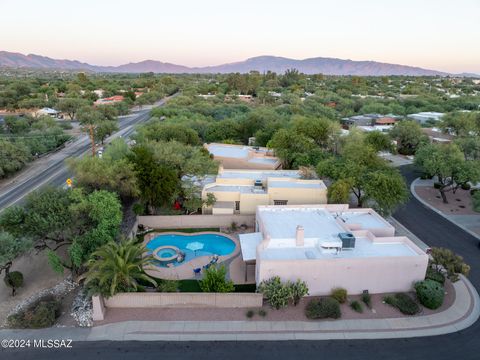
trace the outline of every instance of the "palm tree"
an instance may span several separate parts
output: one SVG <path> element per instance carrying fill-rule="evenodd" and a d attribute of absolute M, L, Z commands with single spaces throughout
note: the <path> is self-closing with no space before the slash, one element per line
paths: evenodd
<path fill-rule="evenodd" d="M 144 256 L 145 250 L 143 246 L 134 243 L 133 240 L 123 240 L 120 242 L 110 242 L 97 249 L 92 255 L 88 263 L 88 270 L 85 283 L 92 294 L 108 297 L 112 296 L 119 292 L 133 292 L 138 290 L 141 286 L 137 281 L 141 280 L 152 283 L 156 288 L 157 284 L 154 280 L 144 273 L 143 267 L 151 262 L 151 256 Z"/>

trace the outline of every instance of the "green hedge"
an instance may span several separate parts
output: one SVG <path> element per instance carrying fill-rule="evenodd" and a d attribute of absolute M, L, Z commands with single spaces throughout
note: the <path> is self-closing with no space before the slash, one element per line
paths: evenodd
<path fill-rule="evenodd" d="M 429 267 L 426 274 L 425 279 L 429 279 L 437 282 L 443 285 L 445 282 L 445 276 L 441 273 L 430 267 Z"/>
<path fill-rule="evenodd" d="M 443 303 L 445 294 L 443 286 L 439 283 L 432 280 L 429 279 L 422 281 L 415 284 L 415 288 L 417 297 L 421 304 L 430 309 L 436 309 L 440 307 Z"/>
<path fill-rule="evenodd" d="M 417 314 L 420 310 L 419 305 L 411 297 L 406 294 L 402 293 L 398 293 L 392 296 L 388 296 L 384 297 L 384 301 L 388 304 L 395 307 L 400 310 L 403 314 L 412 315 Z"/>
<path fill-rule="evenodd" d="M 341 317 L 340 303 L 335 299 L 331 297 L 326 297 L 318 299 L 312 299 L 307 305 L 305 310 L 305 314 L 307 318 L 312 319 L 319 319 L 330 318 L 337 319 Z"/>

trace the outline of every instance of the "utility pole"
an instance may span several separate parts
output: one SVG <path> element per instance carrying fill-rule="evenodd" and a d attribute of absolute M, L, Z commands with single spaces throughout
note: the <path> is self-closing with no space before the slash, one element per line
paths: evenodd
<path fill-rule="evenodd" d="M 92 156 L 95 157 L 96 155 L 95 143 L 94 134 L 94 128 L 93 124 L 89 124 L 91 125 L 88 125 L 89 129 L 91 142 L 92 148 Z"/>

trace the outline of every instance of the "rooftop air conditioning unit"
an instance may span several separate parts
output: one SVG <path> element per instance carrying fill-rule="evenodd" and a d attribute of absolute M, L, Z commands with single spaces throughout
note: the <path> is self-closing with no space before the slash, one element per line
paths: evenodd
<path fill-rule="evenodd" d="M 338 236 L 342 242 L 342 249 L 354 249 L 355 247 L 355 238 L 353 234 L 349 233 L 339 233 Z"/>

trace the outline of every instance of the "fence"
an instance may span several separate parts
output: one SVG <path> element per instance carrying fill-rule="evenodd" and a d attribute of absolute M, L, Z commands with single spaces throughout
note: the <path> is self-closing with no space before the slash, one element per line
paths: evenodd
<path fill-rule="evenodd" d="M 238 226 L 244 224 L 250 227 L 253 227 L 255 222 L 255 215 L 174 215 L 170 216 L 138 216 L 138 224 L 142 224 L 151 228 L 161 229 L 192 228 L 226 227 L 231 225 L 234 221 Z"/>
<path fill-rule="evenodd" d="M 147 309 L 162 308 L 187 308 L 191 307 L 200 308 L 250 308 L 261 307 L 263 303 L 263 298 L 262 294 L 252 293 L 120 293 L 107 299 L 96 296 L 92 297 L 93 305 L 93 319 L 97 321 L 104 319 L 105 309 L 112 308 L 143 308 Z"/>

